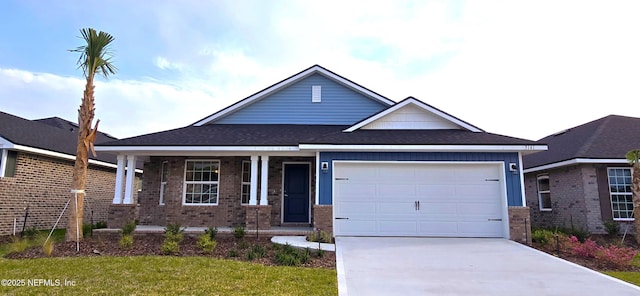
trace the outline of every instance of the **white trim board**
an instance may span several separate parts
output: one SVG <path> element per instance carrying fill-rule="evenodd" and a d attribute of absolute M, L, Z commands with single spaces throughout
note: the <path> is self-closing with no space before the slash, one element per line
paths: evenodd
<path fill-rule="evenodd" d="M 269 87 L 215 113 L 193 124 L 193 126 L 201 126 L 223 117 L 278 91 L 283 88 L 311 75 L 318 73 L 323 75 L 333 80 L 367 96 L 387 105 L 392 105 L 396 103 L 353 82 L 338 75 L 318 65 L 315 65 L 280 82 Z"/>
<path fill-rule="evenodd" d="M 2 149 L 10 149 L 20 151 L 48 156 L 68 160 L 75 160 L 76 156 L 58 152 L 27 146 L 21 145 L 17 145 L 12 143 L 5 146 L 3 142 Z M 117 168 L 116 164 L 106 162 L 92 159 L 89 159 L 89 164 L 91 164 L 111 168 Z M 140 169 L 136 169 L 136 173 L 141 173 L 144 172 Z"/>
<path fill-rule="evenodd" d="M 547 145 L 516 145 L 512 146 L 504 145 L 344 145 L 322 144 L 300 144 L 300 150 L 316 150 L 320 151 L 324 150 L 335 151 L 411 151 L 434 152 L 442 151 L 469 152 L 523 152 L 523 153 L 547 150 Z"/>
<path fill-rule="evenodd" d="M 575 159 L 564 160 L 566 161 L 557 162 L 545 165 L 524 169 L 522 173 L 529 173 L 561 167 L 576 164 L 594 164 L 603 163 L 624 164 L 628 164 L 628 161 L 625 159 L 601 159 L 579 158 L 573 158 Z"/>
<path fill-rule="evenodd" d="M 421 101 L 412 97 L 406 99 L 356 124 L 343 131 L 346 132 L 352 132 L 366 126 L 408 105 L 413 105 L 427 112 L 464 129 L 474 132 L 482 132 L 484 131 L 459 119 Z"/>

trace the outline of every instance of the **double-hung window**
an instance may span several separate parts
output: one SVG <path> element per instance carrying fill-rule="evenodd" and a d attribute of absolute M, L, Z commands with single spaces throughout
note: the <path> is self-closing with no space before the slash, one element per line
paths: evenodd
<path fill-rule="evenodd" d="M 168 161 L 163 161 L 161 166 L 160 177 L 160 193 L 159 202 L 160 206 L 165 204 L 165 199 L 167 188 L 168 168 Z"/>
<path fill-rule="evenodd" d="M 612 209 L 613 219 L 616 220 L 633 220 L 633 209 L 632 186 L 632 177 L 631 168 L 608 168 L 608 176 L 610 196 Z"/>
<path fill-rule="evenodd" d="M 184 195 L 183 203 L 187 205 L 218 205 L 218 199 L 219 171 L 220 162 L 216 160 L 186 160 L 185 170 Z"/>
<path fill-rule="evenodd" d="M 4 149 L 0 149 L 0 177 L 13 177 L 15 176 L 17 157 L 17 152 L 15 151 Z"/>
<path fill-rule="evenodd" d="M 537 188 L 539 203 L 539 207 L 541 211 L 551 211 L 552 209 L 551 197 L 550 192 L 550 188 L 549 175 L 546 174 L 542 175 L 537 175 Z"/>
<path fill-rule="evenodd" d="M 241 204 L 249 204 L 250 198 L 251 175 L 251 162 L 249 161 L 242 161 L 242 169 L 241 192 Z"/>

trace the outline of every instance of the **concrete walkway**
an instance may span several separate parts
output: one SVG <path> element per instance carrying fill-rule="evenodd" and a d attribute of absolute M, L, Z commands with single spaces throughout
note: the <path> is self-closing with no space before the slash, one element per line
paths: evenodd
<path fill-rule="evenodd" d="M 321 250 L 335 252 L 335 244 L 322 243 L 318 244 L 317 242 L 310 242 L 306 240 L 306 236 L 275 236 L 270 240 L 274 243 L 283 245 L 288 244 L 295 247 L 302 248 L 308 248 L 314 250 L 323 249 Z"/>
<path fill-rule="evenodd" d="M 503 239 L 433 238 L 384 238 L 362 237 L 336 237 L 336 253 L 339 295 L 489 295 L 493 296 L 530 295 L 578 295 L 582 296 L 621 295 L 640 295 L 640 287 L 630 284 L 511 241 Z"/>

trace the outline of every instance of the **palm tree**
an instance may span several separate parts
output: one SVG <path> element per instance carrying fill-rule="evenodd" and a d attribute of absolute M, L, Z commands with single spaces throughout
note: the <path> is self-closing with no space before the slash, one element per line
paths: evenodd
<path fill-rule="evenodd" d="M 88 164 L 88 151 L 91 150 L 94 156 L 96 155 L 93 146 L 97 132 L 99 120 L 96 122 L 95 127 L 91 128 L 95 113 L 94 92 L 94 78 L 95 74 L 101 74 L 106 78 L 111 74 L 115 74 L 117 69 L 111 62 L 112 53 L 109 48 L 115 37 L 103 31 L 97 32 L 92 28 L 84 28 L 79 31 L 86 44 L 69 51 L 74 52 L 79 52 L 78 67 L 82 69 L 86 82 L 81 104 L 78 113 L 78 123 L 79 127 L 78 136 L 76 158 L 73 171 L 72 192 L 76 192 L 78 198 L 72 198 L 71 208 L 67 227 L 66 238 L 67 241 L 76 241 L 82 239 L 82 232 L 78 225 L 82 227 L 84 199 L 85 195 L 84 193 Z"/>
<path fill-rule="evenodd" d="M 640 242 L 640 150 L 632 150 L 626 153 L 626 158 L 633 167 L 632 186 L 633 210 L 634 222 L 636 230 L 635 235 L 636 241 Z"/>

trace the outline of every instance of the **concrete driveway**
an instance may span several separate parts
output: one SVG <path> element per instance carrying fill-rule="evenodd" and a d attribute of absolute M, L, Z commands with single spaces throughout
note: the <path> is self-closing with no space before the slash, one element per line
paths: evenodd
<path fill-rule="evenodd" d="M 579 295 L 583 296 L 596 295 L 640 295 L 640 288 L 549 255 L 506 239 L 458 238 L 391 238 L 357 237 L 336 237 L 337 267 L 339 290 L 339 295 L 492 295 Z"/>

